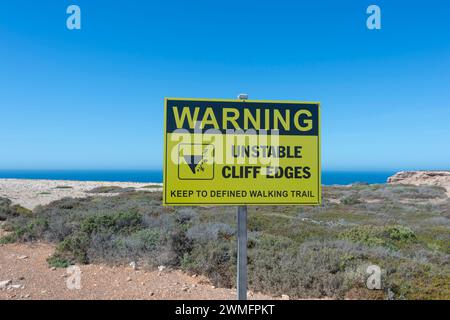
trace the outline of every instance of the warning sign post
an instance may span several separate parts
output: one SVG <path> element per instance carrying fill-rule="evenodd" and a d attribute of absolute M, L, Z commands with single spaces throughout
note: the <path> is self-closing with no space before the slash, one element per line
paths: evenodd
<path fill-rule="evenodd" d="M 181 98 L 166 98 L 165 103 L 164 188 L 164 205 L 262 205 L 293 204 L 316 205 L 320 203 L 321 196 L 320 181 L 320 116 L 319 103 L 313 102 L 281 101 L 188 99 Z"/>
<path fill-rule="evenodd" d="M 321 200 L 320 177 L 320 143 L 319 128 L 320 116 L 319 103 L 309 102 L 247 100 L 247 96 L 239 95 L 240 100 L 218 100 L 171 98 L 165 99 L 164 187 L 163 198 L 164 205 L 237 205 L 237 300 L 247 300 L 247 205 L 273 205 L 280 204 L 319 205 Z"/>

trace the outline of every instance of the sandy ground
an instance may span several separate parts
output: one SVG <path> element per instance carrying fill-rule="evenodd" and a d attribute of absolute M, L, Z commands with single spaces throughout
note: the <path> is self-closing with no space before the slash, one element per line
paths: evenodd
<path fill-rule="evenodd" d="M 77 198 L 90 196 L 94 195 L 86 192 L 97 187 L 106 186 L 118 186 L 124 188 L 133 188 L 136 190 L 152 192 L 150 191 L 163 190 L 160 188 L 144 188 L 149 185 L 162 187 L 161 183 L 144 183 L 122 182 L 104 182 L 82 181 L 56 180 L 12 179 L 0 179 L 0 197 L 4 197 L 10 199 L 14 204 L 18 204 L 29 209 L 33 209 L 38 205 L 44 205 L 56 200 L 66 197 L 72 197 Z M 103 194 L 94 194 L 101 196 L 110 196 L 118 194 L 116 193 L 107 193 Z"/>
<path fill-rule="evenodd" d="M 227 300 L 236 298 L 236 292 L 232 289 L 214 288 L 205 277 L 197 276 L 191 276 L 178 271 L 160 271 L 135 270 L 130 266 L 123 266 L 115 267 L 103 265 L 85 265 L 79 266 L 81 273 L 80 279 L 81 289 L 68 289 L 67 282 L 75 285 L 73 274 L 68 274 L 66 269 L 50 269 L 45 259 L 54 252 L 54 246 L 42 243 L 33 244 L 9 244 L 0 246 L 0 299 L 156 299 L 184 299 L 188 300 L 199 299 L 223 299 Z M 272 297 L 257 293 L 250 293 L 249 299 L 275 299 Z M 1 288 L 5 280 L 10 283 Z"/>

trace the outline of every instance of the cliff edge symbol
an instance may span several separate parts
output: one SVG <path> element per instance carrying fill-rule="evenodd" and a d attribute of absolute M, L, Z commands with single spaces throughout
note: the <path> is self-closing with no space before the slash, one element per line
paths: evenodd
<path fill-rule="evenodd" d="M 191 170 L 194 175 L 196 172 L 197 167 L 203 159 L 203 155 L 184 155 L 183 157 Z"/>

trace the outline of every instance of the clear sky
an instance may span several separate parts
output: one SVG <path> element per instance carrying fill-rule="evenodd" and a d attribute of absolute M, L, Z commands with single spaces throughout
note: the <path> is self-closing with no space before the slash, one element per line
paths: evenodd
<path fill-rule="evenodd" d="M 140 169 L 162 168 L 163 134 L 163 97 L 235 98 L 238 93 L 245 92 L 253 99 L 278 99 L 320 101 L 322 105 L 322 156 L 324 169 L 396 170 L 401 169 L 450 169 L 450 0 L 399 0 L 285 1 L 185 0 L 181 1 L 93 0 L 29 0 L 25 1 L 1 1 L 0 10 L 0 169 Z M 71 4 L 80 5 L 82 30 L 66 29 L 66 7 Z M 381 30 L 368 30 L 366 26 L 366 9 L 372 3 L 381 7 Z"/>

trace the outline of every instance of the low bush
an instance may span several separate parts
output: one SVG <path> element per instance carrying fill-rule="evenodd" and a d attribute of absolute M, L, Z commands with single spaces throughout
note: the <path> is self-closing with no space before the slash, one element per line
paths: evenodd
<path fill-rule="evenodd" d="M 6 198 L 4 198 L 0 197 L 0 221 L 4 221 L 18 216 L 30 216 L 32 215 L 32 211 L 19 205 L 12 205 L 12 201 Z"/>
<path fill-rule="evenodd" d="M 48 263 L 50 267 L 61 268 L 66 268 L 70 266 L 70 262 L 67 260 L 57 255 L 50 256 L 52 257 L 47 258 L 47 263 Z"/>
<path fill-rule="evenodd" d="M 125 188 L 117 186 L 99 186 L 88 191 L 86 192 L 94 194 L 103 193 L 121 193 L 130 192 L 134 191 L 134 188 Z"/>
<path fill-rule="evenodd" d="M 378 226 L 371 226 L 365 225 L 354 227 L 339 234 L 339 238 L 346 240 L 371 246 L 381 246 L 393 248 L 397 247 L 402 244 L 407 244 L 415 241 L 416 237 L 413 231 L 409 227 L 401 226 L 386 226 L 382 227 Z"/>
<path fill-rule="evenodd" d="M 221 239 L 228 239 L 232 237 L 236 230 L 229 225 L 224 223 L 203 223 L 201 224 L 195 225 L 188 229 L 186 234 L 189 239 L 192 240 L 204 243 L 205 242 L 213 241 Z"/>
<path fill-rule="evenodd" d="M 153 189 L 162 188 L 162 186 L 160 185 L 146 185 L 141 188 L 149 189 Z"/>

